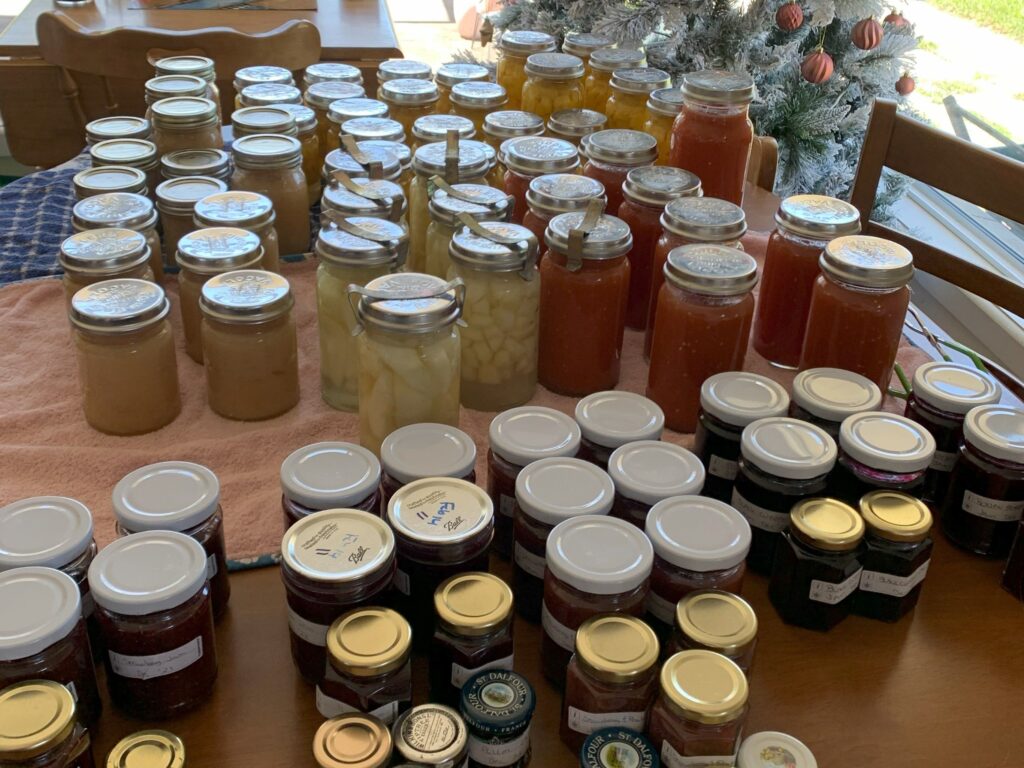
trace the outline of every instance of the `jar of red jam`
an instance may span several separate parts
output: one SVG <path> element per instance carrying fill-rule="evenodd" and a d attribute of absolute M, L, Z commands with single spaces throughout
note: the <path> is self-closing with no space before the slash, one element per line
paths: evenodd
<path fill-rule="evenodd" d="M 761 284 L 752 340 L 753 348 L 771 363 L 780 367 L 795 368 L 800 360 L 814 284 L 819 274 L 819 258 L 829 241 L 837 237 L 857 234 L 860 229 L 860 213 L 851 203 L 821 195 L 797 195 L 784 198 L 775 216 L 776 228 L 769 238 L 762 270 Z"/>
<path fill-rule="evenodd" d="M 223 531 L 223 514 L 220 504 L 220 483 L 215 474 L 201 465 L 180 461 L 168 461 L 142 467 L 125 476 L 113 489 L 113 505 L 117 531 L 121 535 L 154 530 L 167 530 L 180 532 L 192 537 L 202 545 L 207 554 L 207 575 L 215 618 L 222 616 L 227 607 L 230 594 L 230 587 Z"/>
<path fill-rule="evenodd" d="M 950 474 L 956 461 L 957 453 L 963 441 L 963 425 L 966 414 L 976 406 L 998 403 L 1002 395 L 1002 388 L 991 376 L 975 368 L 939 361 L 922 364 L 914 373 L 912 391 L 907 401 L 904 415 L 925 427 L 936 440 L 936 450 L 932 462 L 927 471 L 921 497 L 929 501 L 942 501 L 948 489 Z"/>
<path fill-rule="evenodd" d="M 538 177 L 551 174 L 573 174 L 580 166 L 579 153 L 573 144 L 562 139 L 543 137 L 526 137 L 508 140 L 503 146 L 502 159 L 507 169 L 504 184 L 504 191 L 515 199 L 515 206 L 510 220 L 521 225 L 528 209 L 527 194 L 531 181 Z"/>
<path fill-rule="evenodd" d="M 195 708 L 207 700 L 212 692 L 218 672 L 208 571 L 208 555 L 196 539 L 175 531 L 152 530 L 124 536 L 100 550 L 89 569 L 90 587 L 96 603 L 96 615 L 107 647 L 106 678 L 112 701 L 131 716 L 146 719 L 167 718 Z"/>
<path fill-rule="evenodd" d="M 749 676 L 757 641 L 758 621 L 753 608 L 740 596 L 731 592 L 709 589 L 689 593 L 678 602 L 674 612 L 674 625 L 668 651 L 669 655 L 686 650 L 709 650 L 723 655 L 735 662 L 745 674 Z"/>
<path fill-rule="evenodd" d="M 647 394 L 664 409 L 668 428 L 680 432 L 693 432 L 696 427 L 700 389 L 704 381 L 715 374 L 742 368 L 747 349 L 755 302 L 752 291 L 757 279 L 757 264 L 752 257 L 738 250 L 713 244 L 681 246 L 671 252 L 664 267 L 666 281 L 657 296 L 658 307 L 653 331 Z"/>
<path fill-rule="evenodd" d="M 84 619 L 79 589 L 70 576 L 49 567 L 25 566 L 0 572 L 0 688 L 28 680 L 46 679 L 66 685 L 77 705 L 78 715 L 83 722 L 96 723 L 102 708 Z"/>
<path fill-rule="evenodd" d="M 659 642 L 653 630 L 640 619 L 629 615 L 607 614 L 592 617 L 582 624 L 576 634 L 575 652 L 568 665 L 562 703 L 560 734 L 562 740 L 574 753 L 579 751 L 588 735 L 601 728 L 610 727 L 628 728 L 641 732 L 645 729 L 648 710 L 657 691 L 658 679 Z"/>
<path fill-rule="evenodd" d="M 390 500 L 399 489 L 413 481 L 433 477 L 446 477 L 462 479 L 472 483 L 476 482 L 475 465 L 477 452 L 475 444 L 470 436 L 457 428 L 442 424 L 423 423 L 409 425 L 399 428 L 386 437 L 381 446 L 381 462 L 383 469 L 381 480 L 381 512 L 385 515 Z"/>
<path fill-rule="evenodd" d="M 690 451 L 675 444 L 654 440 L 627 443 L 614 451 L 609 462 L 608 471 L 615 485 L 615 499 L 610 515 L 630 522 L 643 530 L 652 507 L 670 497 L 700 494 L 707 473 L 699 458 Z"/>
<path fill-rule="evenodd" d="M 430 703 L 419 705 L 401 715 L 392 728 L 392 737 L 396 753 L 396 760 L 402 760 L 402 765 L 415 766 L 428 766 L 438 768 L 461 768 L 466 765 L 468 753 L 468 734 L 465 722 L 456 710 L 443 705 Z"/>
<path fill-rule="evenodd" d="M 1024 410 L 998 405 L 978 406 L 967 413 L 964 424 L 964 440 L 950 479 L 949 488 L 941 508 L 943 529 L 949 539 L 959 546 L 981 555 L 991 557 L 1005 557 L 1010 549 L 1015 530 L 1024 513 Z"/>
<path fill-rule="evenodd" d="M 310 514 L 292 525 L 285 533 L 281 548 L 281 568 L 288 606 L 288 620 L 292 657 L 303 678 L 315 685 L 325 672 L 327 635 L 331 624 L 340 616 L 350 610 L 367 605 L 387 603 L 396 568 L 395 539 L 390 527 L 374 513 L 348 509 L 331 509 Z"/>
<path fill-rule="evenodd" d="M 925 472 L 933 460 L 935 449 L 935 440 L 925 428 L 907 418 L 881 411 L 870 411 L 849 416 L 842 424 L 839 437 L 839 455 L 835 470 L 829 480 L 829 494 L 851 505 L 856 505 L 864 494 L 876 489 L 896 490 L 920 498 L 924 486 Z"/>
<path fill-rule="evenodd" d="M 784 622 L 798 626 L 824 631 L 832 628 L 848 615 L 852 607 L 862 574 L 861 562 L 864 521 L 855 509 L 839 500 L 828 498 L 814 498 L 798 502 L 791 511 L 789 527 L 782 533 L 782 540 L 777 548 L 769 585 L 769 597 Z"/>
<path fill-rule="evenodd" d="M 478 673 L 487 670 L 511 670 L 513 666 L 513 594 L 507 584 L 498 577 L 485 572 L 468 572 L 451 577 L 440 585 L 434 595 L 434 605 L 437 620 L 430 655 L 430 700 L 457 707 L 463 686 Z"/>
<path fill-rule="evenodd" d="M 505 411 L 494 418 L 489 426 L 489 437 L 487 490 L 495 509 L 494 551 L 504 557 L 510 557 L 513 547 L 513 523 L 516 504 L 516 478 L 525 466 L 540 459 L 558 457 L 575 457 L 579 449 L 581 438 L 580 428 L 572 418 L 553 409 L 540 406 L 522 406 Z"/>
<path fill-rule="evenodd" d="M 671 656 L 663 665 L 660 675 L 660 693 L 651 709 L 647 733 L 661 757 L 664 766 L 731 766 L 735 764 L 747 715 L 748 682 L 743 672 L 733 661 L 722 655 L 708 650 L 686 650 Z"/>
<path fill-rule="evenodd" d="M 519 614 L 534 622 L 540 619 L 545 576 L 547 539 L 554 527 L 566 519 L 586 515 L 606 515 L 612 510 L 614 487 L 608 474 L 592 464 L 577 458 L 549 458 L 535 461 L 521 471 L 516 480 L 516 508 L 514 528 L 514 557 L 513 582 Z"/>
<path fill-rule="evenodd" d="M 380 461 L 369 450 L 350 443 L 340 442 L 322 442 L 305 446 L 289 454 L 281 466 L 282 505 L 285 530 L 314 512 L 327 509 L 348 508 L 379 514 L 381 507 L 380 483 L 381 473 Z"/>
<path fill-rule="evenodd" d="M 733 485 L 738 471 L 742 431 L 749 424 L 758 419 L 785 415 L 789 407 L 789 397 L 784 388 L 776 382 L 758 374 L 733 371 L 710 376 L 700 387 L 700 406 L 693 450 L 708 470 L 702 494 L 723 501 L 731 501 Z"/>
<path fill-rule="evenodd" d="M 318 728 L 313 740 L 313 755 L 318 768 L 385 768 L 390 765 L 393 751 L 393 740 L 388 726 L 375 717 L 360 713 L 351 713 L 329 719 Z"/>
<path fill-rule="evenodd" d="M 587 159 L 582 174 L 599 181 L 604 185 L 608 200 L 606 213 L 615 217 L 624 198 L 622 189 L 628 174 L 634 168 L 653 165 L 657 157 L 657 140 L 645 132 L 625 129 L 609 129 L 593 133 L 581 141 L 581 151 Z"/>
<path fill-rule="evenodd" d="M 89 731 L 76 718 L 76 703 L 68 688 L 56 682 L 45 680 L 33 680 L 0 689 L 0 764 L 7 768 L 95 768 Z"/>
<path fill-rule="evenodd" d="M 575 409 L 575 418 L 581 429 L 580 458 L 590 461 L 603 469 L 607 469 L 611 454 L 618 448 L 628 443 L 645 440 L 658 441 L 662 435 L 664 424 L 664 415 L 660 407 L 648 398 L 630 392 L 611 390 L 592 394 L 580 400 Z"/>
<path fill-rule="evenodd" d="M 654 506 L 647 518 L 645 531 L 652 544 L 655 556 L 646 608 L 649 623 L 664 637 L 668 636 L 675 621 L 677 605 L 686 595 L 701 590 L 717 590 L 738 594 L 742 587 L 746 571 L 745 559 L 751 543 L 751 527 L 737 510 L 724 502 L 696 495 L 684 495 L 663 500 Z"/>
<path fill-rule="evenodd" d="M 325 719 L 359 712 L 375 717 L 390 726 L 399 714 L 412 707 L 411 626 L 397 611 L 386 608 L 369 606 L 347 612 L 334 621 L 327 633 L 327 663 L 325 672 L 316 687 L 316 708 Z"/>
<path fill-rule="evenodd" d="M 793 380 L 789 416 L 818 426 L 830 435 L 833 439 L 838 440 L 842 421 L 857 413 L 880 410 L 882 402 L 882 393 L 877 384 L 858 374 L 838 368 L 815 368 L 799 372 Z"/>
<path fill-rule="evenodd" d="M 657 751 L 644 735 L 631 729 L 621 728 L 602 728 L 590 734 L 585 740 L 580 752 L 578 765 L 582 768 L 619 768 L 624 765 L 648 768 L 658 768 L 659 762 Z"/>
<path fill-rule="evenodd" d="M 558 687 L 564 683 L 566 668 L 574 650 L 577 629 L 590 617 L 606 613 L 622 613 L 640 617 L 644 615 L 653 560 L 653 549 L 645 534 L 626 521 L 604 516 L 585 515 L 567 519 L 555 526 L 547 538 L 542 624 L 544 631 L 542 646 L 542 668 L 545 676 Z"/>
<path fill-rule="evenodd" d="M 185 768 L 186 760 L 185 746 L 181 738 L 165 730 L 142 730 L 131 734 L 118 741 L 108 754 L 106 766 L 125 768 L 146 768 L 154 756 L 158 756 L 159 764 L 165 768 Z"/>
<path fill-rule="evenodd" d="M 532 758 L 530 727 L 536 704 L 536 695 L 532 686 L 524 676 L 509 670 L 488 670 L 476 674 L 468 679 L 461 692 L 459 709 L 469 731 L 468 748 L 468 768 L 526 768 Z"/>
<path fill-rule="evenodd" d="M 539 243 L 544 242 L 544 235 L 551 218 L 563 213 L 584 210 L 592 199 L 605 199 L 604 186 L 597 180 L 574 174 L 549 174 L 531 179 L 525 195 L 526 207 L 521 223 L 533 232 Z"/>

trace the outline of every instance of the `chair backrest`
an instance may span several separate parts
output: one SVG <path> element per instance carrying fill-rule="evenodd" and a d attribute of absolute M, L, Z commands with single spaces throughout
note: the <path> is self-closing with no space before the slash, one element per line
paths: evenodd
<path fill-rule="evenodd" d="M 992 271 L 976 265 L 913 237 L 871 220 L 877 191 L 883 168 L 888 168 L 1016 222 L 1024 222 L 1024 164 L 939 131 L 915 119 L 899 114 L 895 101 L 878 99 L 874 103 L 850 201 L 860 210 L 862 229 L 865 233 L 889 239 L 904 245 L 913 252 L 916 268 L 956 285 L 1017 315 L 1024 316 L 1024 287 Z"/>

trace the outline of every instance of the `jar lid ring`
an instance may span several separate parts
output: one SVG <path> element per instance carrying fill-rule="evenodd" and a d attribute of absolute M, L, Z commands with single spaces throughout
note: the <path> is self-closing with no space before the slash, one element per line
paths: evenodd
<path fill-rule="evenodd" d="M 535 266 L 537 254 L 539 248 L 536 236 L 532 233 L 525 239 L 502 235 L 486 228 L 469 214 L 462 212 L 457 215 L 457 220 L 474 234 L 495 243 L 504 245 L 522 255 L 522 267 L 519 273 L 521 279 L 527 282 L 532 281 L 536 274 Z"/>
<path fill-rule="evenodd" d="M 586 211 L 579 225 L 568 232 L 567 267 L 571 272 L 578 272 L 582 267 L 582 256 L 584 243 L 588 235 L 598 226 L 602 219 L 605 210 L 606 200 L 601 198 L 592 198 L 587 205 Z"/>
<path fill-rule="evenodd" d="M 326 220 L 333 228 L 362 239 L 387 245 L 390 249 L 394 249 L 396 253 L 395 269 L 400 269 L 406 262 L 409 246 L 408 238 L 396 238 L 367 229 L 352 221 L 347 217 L 330 210 L 321 210 L 321 220 Z"/>
<path fill-rule="evenodd" d="M 358 142 L 354 136 L 347 134 L 343 134 L 340 138 L 341 148 L 350 155 L 355 162 L 367 170 L 369 179 L 378 180 L 384 179 L 384 165 L 382 161 L 373 159 L 358 146 Z"/>
<path fill-rule="evenodd" d="M 387 220 L 394 223 L 398 223 L 402 215 L 403 199 L 396 195 L 390 195 L 385 192 L 368 189 L 362 185 L 356 184 L 353 180 L 344 170 L 339 169 L 332 172 L 329 177 L 329 185 L 336 188 L 341 186 L 351 193 L 371 202 L 382 202 L 388 206 Z M 374 240 L 374 237 L 365 237 L 364 239 Z M 322 214 L 329 213 L 322 210 Z"/>
<path fill-rule="evenodd" d="M 351 335 L 358 336 L 365 329 L 359 309 L 359 305 L 363 303 L 416 301 L 424 299 L 443 298 L 449 293 L 454 294 L 454 301 L 459 317 L 455 323 L 461 327 L 465 327 L 465 322 L 461 318 L 462 310 L 465 304 L 466 292 L 466 287 L 462 278 L 457 277 L 434 289 L 427 289 L 406 292 L 400 295 L 387 291 L 371 289 L 365 286 L 357 284 L 350 284 L 347 292 L 350 306 L 356 319 Z"/>

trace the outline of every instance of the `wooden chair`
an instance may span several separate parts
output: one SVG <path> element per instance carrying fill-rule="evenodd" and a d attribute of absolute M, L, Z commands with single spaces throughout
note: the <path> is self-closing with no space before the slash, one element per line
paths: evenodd
<path fill-rule="evenodd" d="M 1017 315 L 1024 316 L 1024 289 L 1017 283 L 913 237 L 870 219 L 884 166 L 1016 222 L 1024 222 L 1024 164 L 939 131 L 915 119 L 899 114 L 895 101 L 878 99 L 874 104 L 850 200 L 860 211 L 863 233 L 899 242 L 913 253 L 916 268 L 956 285 Z"/>
<path fill-rule="evenodd" d="M 771 192 L 773 192 L 778 163 L 778 146 L 776 140 L 769 136 L 755 136 L 752 146 L 747 168 L 746 180 L 751 184 Z"/>

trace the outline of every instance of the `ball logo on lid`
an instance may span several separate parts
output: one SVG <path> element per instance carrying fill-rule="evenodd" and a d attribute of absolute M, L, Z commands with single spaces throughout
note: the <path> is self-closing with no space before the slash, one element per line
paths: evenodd
<path fill-rule="evenodd" d="M 389 537 L 384 534 L 383 526 L 374 525 L 371 521 L 359 519 L 353 513 L 343 517 L 327 513 L 323 519 L 295 530 L 294 534 L 286 535 L 285 558 L 318 573 L 338 574 L 362 569 L 386 553 L 389 548 Z"/>
<path fill-rule="evenodd" d="M 452 479 L 430 478 L 407 485 L 393 499 L 387 516 L 397 530 L 413 538 L 430 540 L 453 541 L 464 539 L 489 522 L 493 515 L 493 507 L 485 493 L 468 482 Z"/>

